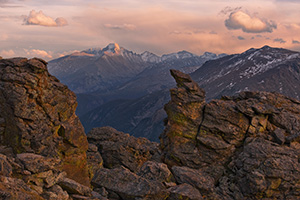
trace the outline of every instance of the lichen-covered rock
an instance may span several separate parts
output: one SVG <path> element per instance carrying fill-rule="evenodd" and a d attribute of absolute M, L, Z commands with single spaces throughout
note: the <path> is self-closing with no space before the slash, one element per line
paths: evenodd
<path fill-rule="evenodd" d="M 157 143 L 151 142 L 145 138 L 136 138 L 127 134 L 118 131 L 110 127 L 103 127 L 101 128 L 95 128 L 90 131 L 87 135 L 89 143 L 96 145 L 103 159 L 103 165 L 107 168 L 111 168 L 123 166 L 131 170 L 131 171 L 136 172 L 145 162 L 149 160 L 160 161 L 160 152 Z"/>
<path fill-rule="evenodd" d="M 300 153 L 300 102 L 276 93 L 260 92 L 244 92 L 232 97 L 223 97 L 219 100 L 213 100 L 206 104 L 202 98 L 195 98 L 195 90 L 198 95 L 201 90 L 192 89 L 183 83 L 188 82 L 192 88 L 197 88 L 188 76 L 174 70 L 170 71 L 177 83 L 178 88 L 171 90 L 171 100 L 165 107 L 168 117 L 168 122 L 164 132 L 161 136 L 162 160 L 172 168 L 172 172 L 178 184 L 190 184 L 196 188 L 208 199 L 298 199 L 300 187 L 299 181 L 300 169 L 299 157 Z"/>
<path fill-rule="evenodd" d="M 75 110 L 77 105 L 75 94 L 48 73 L 45 61 L 35 58 L 29 60 L 25 58 L 15 58 L 11 59 L 0 59 L 0 145 L 12 147 L 14 153 L 34 153 L 44 156 L 60 158 L 63 161 L 60 167 L 67 172 L 68 177 L 87 185 L 89 184 L 88 173 L 86 161 L 86 151 L 88 147 L 87 139 L 82 126 L 78 118 L 75 114 Z"/>
<path fill-rule="evenodd" d="M 34 199 L 38 200 L 42 200 L 45 199 L 41 197 L 36 191 L 32 189 L 23 181 L 21 179 L 8 177 L 0 176 L 0 199 L 7 200 L 15 199 L 22 200 Z"/>
<path fill-rule="evenodd" d="M 170 90 L 171 96 L 171 101 L 164 106 L 168 116 L 167 124 L 165 128 L 164 132 L 161 136 L 161 148 L 164 162 L 171 166 L 174 165 L 196 166 L 201 163 L 201 159 L 199 156 L 196 139 L 199 126 L 202 121 L 202 110 L 205 103 L 205 91 L 199 87 L 197 83 L 192 80 L 190 76 L 176 70 L 171 70 L 171 74 L 176 80 L 178 88 L 174 88 Z"/>
<path fill-rule="evenodd" d="M 157 181 L 152 181 L 139 176 L 135 174 L 126 168 L 122 167 L 111 169 L 99 169 L 95 175 L 92 181 L 92 185 L 95 187 L 104 187 L 111 191 L 116 193 L 123 199 L 129 200 L 141 198 L 146 199 L 156 200 L 165 199 L 168 195 L 163 184 Z"/>
<path fill-rule="evenodd" d="M 58 167 L 60 163 L 60 160 L 58 159 L 46 157 L 37 154 L 31 153 L 24 153 L 20 154 L 17 154 L 17 157 L 21 162 L 24 165 L 25 169 L 33 173 L 38 173 L 54 169 Z"/>
<path fill-rule="evenodd" d="M 89 168 L 90 178 L 92 178 L 95 173 L 98 169 L 103 167 L 103 160 L 101 155 L 98 150 L 98 148 L 97 146 L 93 144 L 89 144 L 88 147 L 87 156 L 87 160 Z"/>

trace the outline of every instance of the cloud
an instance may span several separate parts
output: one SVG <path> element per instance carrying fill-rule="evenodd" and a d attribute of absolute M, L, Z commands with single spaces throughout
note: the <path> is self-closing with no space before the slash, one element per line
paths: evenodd
<path fill-rule="evenodd" d="M 229 6 L 226 7 L 218 13 L 220 14 L 218 15 L 228 15 L 226 14 L 236 12 L 242 9 L 242 7 L 239 7 L 233 8 Z"/>
<path fill-rule="evenodd" d="M 281 38 L 277 38 L 272 41 L 277 42 L 278 42 L 282 44 L 286 43 L 286 41 Z"/>
<path fill-rule="evenodd" d="M 42 11 L 37 12 L 34 10 L 32 10 L 29 15 L 24 18 L 25 25 L 37 25 L 51 27 L 65 26 L 69 24 L 68 23 L 65 19 L 60 17 L 55 20 L 54 19 L 50 17 L 45 15 Z"/>
<path fill-rule="evenodd" d="M 241 36 L 236 37 L 240 40 L 245 40 L 245 38 Z"/>
<path fill-rule="evenodd" d="M 229 16 L 229 18 L 225 20 L 225 26 L 230 30 L 235 30 L 240 29 L 244 32 L 249 33 L 258 33 L 269 32 L 273 32 L 273 29 L 276 29 L 277 27 L 276 23 L 272 21 L 267 21 L 256 17 L 252 17 L 242 11 L 235 11 L 237 12 L 232 12 Z"/>
<path fill-rule="evenodd" d="M 300 42 L 296 40 L 292 40 L 292 43 L 295 44 L 300 44 Z"/>
<path fill-rule="evenodd" d="M 300 29 L 300 25 L 298 24 L 295 23 L 291 24 L 287 24 L 283 25 L 288 29 L 291 29 L 293 31 L 299 30 Z"/>
<path fill-rule="evenodd" d="M 104 24 L 104 27 L 107 28 L 111 29 L 124 30 L 132 30 L 136 29 L 136 26 L 132 24 L 124 24 L 120 25 L 112 24 Z"/>
<path fill-rule="evenodd" d="M 210 31 L 209 34 L 217 35 L 218 33 L 215 31 Z"/>
<path fill-rule="evenodd" d="M 61 17 L 60 17 L 55 20 L 55 21 L 58 27 L 59 26 L 64 26 L 68 25 L 68 24 L 67 20 Z"/>
<path fill-rule="evenodd" d="M 52 52 L 48 52 L 44 50 L 34 49 L 29 50 L 25 49 L 23 50 L 25 51 L 27 56 L 32 57 L 38 57 L 46 59 L 51 59 L 54 57 L 50 54 L 52 54 Z"/>
<path fill-rule="evenodd" d="M 171 32 L 168 34 L 181 35 L 192 35 L 193 33 L 188 31 L 182 31 L 184 32 L 181 31 L 175 30 Z M 200 32 L 198 32 L 194 32 L 195 35 L 196 34 Z"/>
<path fill-rule="evenodd" d="M 0 52 L 0 56 L 7 57 L 14 57 L 15 56 L 15 52 L 13 50 L 9 50 L 5 51 L 7 50 L 3 50 Z"/>
<path fill-rule="evenodd" d="M 13 1 L 9 0 L 0 0 L 0 8 L 13 8 L 22 7 L 18 5 L 15 5 Z"/>

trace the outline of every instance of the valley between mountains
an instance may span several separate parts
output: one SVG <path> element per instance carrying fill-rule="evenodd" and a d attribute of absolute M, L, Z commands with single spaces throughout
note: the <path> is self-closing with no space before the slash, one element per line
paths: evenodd
<path fill-rule="evenodd" d="M 298 99 L 300 94 L 299 53 L 285 49 L 275 48 L 267 46 L 257 49 L 252 48 L 240 54 L 231 55 L 206 53 L 200 56 L 185 51 L 159 56 L 147 51 L 141 54 L 133 52 L 113 43 L 104 48 L 89 49 L 50 61 L 48 65 L 49 71 L 76 93 L 78 104 L 76 112 L 84 126 L 86 133 L 94 127 L 109 126 L 137 137 L 145 137 L 153 141 L 159 141 L 159 136 L 164 128 L 163 120 L 167 117 L 163 108 L 170 99 L 168 90 L 173 87 L 175 82 L 169 75 L 169 69 L 176 69 L 189 74 L 206 92 L 206 100 L 209 101 L 215 98 L 219 98 L 224 95 L 234 95 L 242 91 L 274 91 Z"/>

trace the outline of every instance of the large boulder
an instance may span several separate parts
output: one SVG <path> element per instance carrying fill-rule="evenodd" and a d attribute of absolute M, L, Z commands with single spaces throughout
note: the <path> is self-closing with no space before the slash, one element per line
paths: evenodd
<path fill-rule="evenodd" d="M 123 166 L 118 168 L 110 169 L 99 169 L 92 180 L 92 185 L 95 187 L 104 187 L 111 191 L 112 191 L 119 195 L 122 199 L 131 200 L 142 198 L 142 199 L 161 200 L 165 199 L 168 195 L 168 194 L 163 184 L 157 181 L 147 179 L 139 176 L 135 174 Z"/>
<path fill-rule="evenodd" d="M 59 158 L 62 161 L 59 167 L 63 170 L 67 172 L 68 177 L 73 179 L 85 185 L 89 185 L 89 181 L 86 158 L 86 152 L 88 148 L 88 142 L 82 126 L 78 118 L 75 114 L 75 110 L 77 105 L 75 94 L 62 84 L 53 76 L 48 73 L 46 66 L 46 62 L 40 59 L 12 58 L 14 59 L 0 59 L 0 145 L 11 146 L 15 154 L 26 153 L 34 153 L 43 156 Z"/>
<path fill-rule="evenodd" d="M 158 147 L 159 145 L 158 143 L 152 142 L 145 138 L 136 138 L 127 134 L 118 131 L 110 127 L 103 127 L 101 128 L 95 128 L 90 131 L 87 135 L 89 143 L 96 145 L 103 159 L 103 166 L 107 168 L 113 168 L 123 166 L 129 169 L 134 172 L 138 172 L 137 171 L 147 160 L 160 161 L 160 151 Z"/>

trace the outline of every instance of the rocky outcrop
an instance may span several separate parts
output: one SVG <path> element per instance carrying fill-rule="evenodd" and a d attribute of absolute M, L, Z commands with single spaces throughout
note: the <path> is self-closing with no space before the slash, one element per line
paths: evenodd
<path fill-rule="evenodd" d="M 177 83 L 177 88 L 171 90 L 171 100 L 165 107 L 168 117 L 166 128 L 161 137 L 162 159 L 172 170 L 175 179 L 178 184 L 188 184 L 197 189 L 205 199 L 260 199 L 264 198 L 275 199 L 296 199 L 299 195 L 300 166 L 299 162 L 300 148 L 299 140 L 300 122 L 300 102 L 276 93 L 258 92 L 244 92 L 232 97 L 223 97 L 219 100 L 213 100 L 208 103 L 204 102 L 204 93 L 189 76 L 174 70 L 170 71 Z"/>
<path fill-rule="evenodd" d="M 59 159 L 46 157 L 32 153 L 23 153 L 21 154 L 17 154 L 16 157 L 7 156 L 3 154 L 0 154 L 1 162 L 0 166 L 1 170 L 0 173 L 0 198 L 5 200 L 16 199 L 24 200 L 31 199 L 54 199 L 65 200 L 74 199 L 73 195 L 79 195 L 83 197 L 92 199 L 92 189 L 66 177 L 68 174 L 60 169 L 61 160 Z"/>
<path fill-rule="evenodd" d="M 160 156 L 159 143 L 151 142 L 145 138 L 136 138 L 127 134 L 118 131 L 110 127 L 103 127 L 101 128 L 95 128 L 90 131 L 87 135 L 89 143 L 97 146 L 99 151 L 102 156 L 103 160 L 103 166 L 107 168 L 113 168 L 123 166 L 127 168 L 133 172 L 137 172 L 138 170 L 146 161 L 151 160 L 160 162 Z"/>
<path fill-rule="evenodd" d="M 100 169 L 95 175 L 92 181 L 93 187 L 104 187 L 109 190 L 112 191 L 118 195 L 120 199 L 136 199 L 141 198 L 154 200 L 165 199 L 168 195 L 163 184 L 160 182 L 147 179 L 139 176 L 135 174 L 129 170 L 123 167 L 120 167 L 112 169 Z"/>
<path fill-rule="evenodd" d="M 0 177 L 0 199 L 75 199 L 79 196 L 92 199 L 93 194 L 90 188 L 90 180 L 87 162 L 86 152 L 88 148 L 88 142 L 82 126 L 78 118 L 75 114 L 75 110 L 77 105 L 75 95 L 69 89 L 48 73 L 45 61 L 35 58 L 29 60 L 25 58 L 0 59 Z"/>
<path fill-rule="evenodd" d="M 168 195 L 167 189 L 164 183 L 171 181 L 171 173 L 167 166 L 159 161 L 161 156 L 158 143 L 152 142 L 144 138 L 137 138 L 116 130 L 110 127 L 93 128 L 87 135 L 90 146 L 98 150 L 103 159 L 103 167 L 93 167 L 99 170 L 93 171 L 94 175 L 92 181 L 92 185 L 96 191 L 106 190 L 108 199 L 137 199 L 141 198 L 146 199 L 161 200 L 165 199 Z"/>
<path fill-rule="evenodd" d="M 300 195 L 300 157 L 300 102 L 276 93 L 258 92 L 244 92 L 232 97 L 225 96 L 220 99 L 205 103 L 205 92 L 187 75 L 175 70 L 170 71 L 177 83 L 177 88 L 171 90 L 171 100 L 165 107 L 168 117 L 165 130 L 161 137 L 161 145 L 143 138 L 136 138 L 109 127 L 95 128 L 85 137 L 81 124 L 74 113 L 76 106 L 75 95 L 48 73 L 44 61 L 37 59 L 6 59 L 0 59 L 0 199 L 22 199 L 97 200 L 136 200 L 140 199 L 155 200 L 170 200 L 183 199 L 190 200 L 213 199 L 297 199 Z"/>
<path fill-rule="evenodd" d="M 199 126 L 203 118 L 201 110 L 203 109 L 205 102 L 205 91 L 199 87 L 197 83 L 192 80 L 188 75 L 176 70 L 171 70 L 171 74 L 175 79 L 177 83 L 177 88 L 170 89 L 171 97 L 171 101 L 164 106 L 168 116 L 167 123 L 165 130 L 165 134 L 161 134 L 161 147 L 163 151 L 163 156 L 164 162 L 171 166 L 179 164 L 189 166 L 197 165 L 201 162 L 199 156 L 196 139 Z"/>
<path fill-rule="evenodd" d="M 59 158 L 62 162 L 60 167 L 67 172 L 67 176 L 84 184 L 89 185 L 89 180 L 87 174 L 86 152 L 88 145 L 86 137 L 82 126 L 78 118 L 75 114 L 76 104 L 77 106 L 75 94 L 62 84 L 54 77 L 49 74 L 46 67 L 46 62 L 36 58 L 28 60 L 25 58 L 15 58 L 11 59 L 4 59 L 0 60 L 0 118 L 1 133 L 0 131 L 1 144 L 12 147 L 14 153 L 22 153 L 24 152 Z"/>

